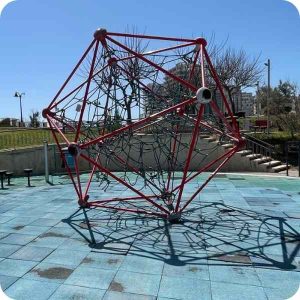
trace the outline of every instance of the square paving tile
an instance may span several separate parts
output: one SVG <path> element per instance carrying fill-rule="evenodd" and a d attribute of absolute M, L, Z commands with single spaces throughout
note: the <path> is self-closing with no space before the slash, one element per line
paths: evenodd
<path fill-rule="evenodd" d="M 33 235 L 21 234 L 13 233 L 11 234 L 10 234 L 6 237 L 1 240 L 1 243 L 13 244 L 18 245 L 25 245 L 37 237 Z"/>
<path fill-rule="evenodd" d="M 26 261 L 11 259 L 6 259 L 0 262 L 0 274 L 3 275 L 17 277 L 21 277 L 34 267 L 37 263 L 37 262 L 30 261 Z"/>
<path fill-rule="evenodd" d="M 156 297 L 147 295 L 143 295 L 128 293 L 112 291 L 107 291 L 103 299 L 104 300 L 156 300 Z"/>
<path fill-rule="evenodd" d="M 20 279 L 17 281 L 5 291 L 6 294 L 13 299 L 20 300 L 45 300 L 49 298 L 54 291 L 58 288 L 59 284 L 48 282 L 42 282 L 31 280 L 24 279 Z"/>
<path fill-rule="evenodd" d="M 258 276 L 254 268 L 250 267 L 234 266 L 214 265 L 210 265 L 209 267 L 210 279 L 212 281 L 224 282 L 250 285 L 261 286 L 261 284 Z"/>
<path fill-rule="evenodd" d="M 210 281 L 202 280 L 196 278 L 182 277 L 173 277 L 163 276 L 161 282 L 158 295 L 160 299 L 160 297 L 188 300 L 193 300 L 197 299 L 206 300 L 211 299 Z"/>
<path fill-rule="evenodd" d="M 109 290 L 114 291 L 120 291 L 129 293 L 147 295 L 156 296 L 158 292 L 160 280 L 161 280 L 161 275 L 147 274 L 138 273 L 119 270 L 115 277 L 111 283 Z"/>
<path fill-rule="evenodd" d="M 15 277 L 11 276 L 0 275 L 0 285 L 3 291 L 9 287 L 11 285 L 17 280 L 19 279 L 19 277 Z"/>
<path fill-rule="evenodd" d="M 67 285 L 63 284 L 58 288 L 50 298 L 50 300 L 81 300 L 79 299 L 86 300 L 95 300 L 102 299 L 106 291 L 107 290 L 105 290 L 83 287 L 71 285 Z"/>
<path fill-rule="evenodd" d="M 262 287 L 246 285 L 228 283 L 218 282 L 211 282 L 212 299 L 215 300 L 239 300 L 243 299 L 252 300 L 268 300 L 268 299 Z M 274 299 L 269 299 L 272 300 Z"/>
<path fill-rule="evenodd" d="M 118 270 L 124 259 L 124 255 L 109 254 L 105 253 L 90 252 L 81 262 L 81 266 L 86 267 L 98 268 L 103 269 L 114 270 Z"/>
<path fill-rule="evenodd" d="M 74 269 L 72 267 L 60 264 L 52 264 L 44 262 L 42 262 L 37 265 L 31 270 L 24 275 L 24 278 L 32 280 L 45 281 L 49 281 L 59 283 L 63 283 L 72 273 Z"/>
<path fill-rule="evenodd" d="M 53 250 L 54 249 L 44 247 L 40 247 L 28 246 L 28 245 L 21 248 L 10 256 L 9 258 L 22 260 L 26 260 L 39 262 L 41 261 L 50 254 Z"/>
<path fill-rule="evenodd" d="M 90 250 L 84 251 L 76 251 L 60 249 L 55 249 L 44 261 L 44 262 L 49 263 L 61 264 L 68 265 L 73 267 L 77 267 L 88 254 Z"/>
<path fill-rule="evenodd" d="M 101 289 L 107 289 L 109 286 L 112 280 L 115 275 L 116 271 L 110 270 L 101 269 L 84 267 L 82 266 L 77 267 L 75 270 L 66 281 L 65 284 L 75 285 L 80 286 Z"/>
<path fill-rule="evenodd" d="M 148 274 L 161 274 L 163 269 L 164 263 L 164 262 L 158 259 L 143 257 L 136 256 L 134 255 L 127 255 L 124 260 L 120 267 L 120 270 L 127 271 L 143 273 Z"/>
<path fill-rule="evenodd" d="M 1 258 L 5 258 L 9 257 L 12 253 L 16 252 L 21 246 L 19 245 L 5 244 L 1 244 L 0 242 L 0 256 Z"/>

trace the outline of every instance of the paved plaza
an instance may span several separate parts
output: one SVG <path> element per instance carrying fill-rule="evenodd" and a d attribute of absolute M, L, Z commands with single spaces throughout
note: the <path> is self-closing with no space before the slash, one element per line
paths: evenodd
<path fill-rule="evenodd" d="M 102 209 L 79 210 L 73 187 L 65 177 L 54 178 L 54 185 L 46 185 L 41 177 L 32 177 L 32 183 L 35 187 L 27 188 L 25 177 L 12 180 L 15 185 L 0 191 L 0 282 L 7 295 L 15 300 L 72 299 L 126 299 L 130 300 L 149 299 L 169 300 L 174 299 L 195 300 L 266 299 L 273 300 L 290 298 L 300 285 L 300 239 L 300 179 L 274 176 L 262 176 L 219 174 L 208 185 L 185 213 L 181 224 L 173 224 L 161 219 Z M 106 191 L 100 190 L 98 182 L 93 182 L 92 198 L 127 196 L 128 191 L 113 181 Z M 199 177 L 198 183 L 189 183 L 186 191 L 192 190 L 209 175 L 205 173 Z"/>

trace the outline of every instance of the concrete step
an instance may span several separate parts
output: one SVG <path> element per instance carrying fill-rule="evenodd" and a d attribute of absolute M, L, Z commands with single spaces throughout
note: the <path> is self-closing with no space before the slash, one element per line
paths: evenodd
<path fill-rule="evenodd" d="M 242 150 L 240 151 L 239 151 L 236 153 L 242 155 L 240 156 L 245 156 L 250 154 L 253 152 L 250 150 Z"/>
<path fill-rule="evenodd" d="M 283 171 L 284 171 L 288 168 L 290 168 L 290 166 L 287 166 L 283 164 L 273 167 L 272 168 L 273 171 L 277 173 Z"/>
<path fill-rule="evenodd" d="M 263 163 L 262 165 L 266 166 L 268 168 L 273 168 L 282 164 L 282 162 L 280 161 L 275 160 L 271 160 L 270 162 Z"/>
<path fill-rule="evenodd" d="M 272 161 L 272 158 L 270 157 L 260 157 L 262 158 L 257 158 L 252 161 L 256 163 L 259 164 L 260 164 Z"/>
<path fill-rule="evenodd" d="M 249 154 L 251 155 L 246 155 L 247 158 L 251 160 L 254 160 L 262 157 L 262 155 L 260 154 Z"/>

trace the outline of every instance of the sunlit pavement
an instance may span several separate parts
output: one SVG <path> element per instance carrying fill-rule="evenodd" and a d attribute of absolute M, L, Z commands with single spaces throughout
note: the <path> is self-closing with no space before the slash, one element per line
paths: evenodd
<path fill-rule="evenodd" d="M 26 178 L 17 178 L 12 181 L 15 185 L 0 191 L 0 282 L 7 295 L 14 299 L 114 299 L 160 299 L 202 299 L 287 299 L 295 293 L 300 283 L 300 180 L 296 178 L 283 178 L 271 176 L 255 176 L 220 174 L 210 182 L 183 217 L 182 223 L 171 225 L 165 220 L 100 209 L 78 210 L 74 189 L 65 177 L 53 178 L 54 186 L 44 184 L 43 177 L 32 177 L 32 183 L 35 187 L 26 187 Z M 114 181 L 105 192 L 99 189 L 99 183 L 93 181 L 94 191 L 93 197 L 118 197 L 129 193 Z M 195 188 L 192 183 L 186 190 Z M 199 183 L 205 178 L 200 176 Z"/>

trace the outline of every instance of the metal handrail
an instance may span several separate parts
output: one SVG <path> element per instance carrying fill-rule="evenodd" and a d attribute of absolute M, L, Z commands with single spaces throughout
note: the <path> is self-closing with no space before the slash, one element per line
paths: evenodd
<path fill-rule="evenodd" d="M 247 134 L 243 134 L 243 136 L 245 139 L 246 145 L 246 149 L 248 149 L 252 151 L 252 153 L 257 154 L 259 154 L 266 157 L 272 157 L 273 154 L 274 156 L 275 150 L 275 146 L 267 143 L 268 142 L 265 142 Z"/>

